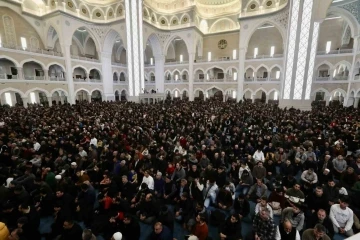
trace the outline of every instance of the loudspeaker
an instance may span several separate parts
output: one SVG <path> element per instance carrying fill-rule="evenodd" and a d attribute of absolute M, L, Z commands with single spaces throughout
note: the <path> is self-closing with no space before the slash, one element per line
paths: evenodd
<path fill-rule="evenodd" d="M 12 67 L 11 68 L 11 74 L 13 75 L 17 75 L 18 74 L 18 70 L 16 68 Z"/>

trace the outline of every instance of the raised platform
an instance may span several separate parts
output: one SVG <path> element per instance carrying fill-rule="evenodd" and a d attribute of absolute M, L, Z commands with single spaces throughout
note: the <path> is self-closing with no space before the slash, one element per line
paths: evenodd
<path fill-rule="evenodd" d="M 311 100 L 288 100 L 280 99 L 279 102 L 279 108 L 288 108 L 288 109 L 292 107 L 296 109 L 299 109 L 303 111 L 310 111 L 311 109 Z"/>

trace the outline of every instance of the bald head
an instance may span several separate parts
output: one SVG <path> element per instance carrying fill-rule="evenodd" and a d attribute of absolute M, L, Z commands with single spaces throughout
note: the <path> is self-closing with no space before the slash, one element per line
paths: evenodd
<path fill-rule="evenodd" d="M 289 233 L 289 231 L 290 233 L 292 229 L 292 225 L 290 221 L 289 220 L 285 220 L 283 224 L 283 225 L 285 232 Z"/>

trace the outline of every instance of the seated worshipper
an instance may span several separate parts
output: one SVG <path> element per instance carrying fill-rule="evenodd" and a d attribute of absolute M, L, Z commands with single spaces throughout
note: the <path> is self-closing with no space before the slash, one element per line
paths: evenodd
<path fill-rule="evenodd" d="M 304 188 L 307 189 L 312 189 L 316 187 L 318 180 L 317 174 L 314 171 L 314 169 L 310 168 L 307 170 L 303 171 L 303 173 L 301 175 L 301 179 L 304 185 Z"/>
<path fill-rule="evenodd" d="M 208 217 L 207 210 L 204 206 L 203 202 L 197 202 L 196 204 L 194 213 L 192 217 L 187 223 L 187 230 L 190 232 L 192 232 L 194 227 L 195 227 L 196 223 L 196 218 L 199 214 L 205 218 L 206 222 L 208 222 Z"/>
<path fill-rule="evenodd" d="M 291 222 L 292 226 L 296 228 L 299 232 L 303 229 L 304 225 L 305 218 L 304 213 L 302 209 L 304 207 L 300 206 L 302 205 L 296 204 L 291 207 L 285 208 L 282 212 L 281 222 L 285 222 L 283 221 L 288 220 Z"/>
<path fill-rule="evenodd" d="M 157 198 L 159 198 L 163 196 L 164 192 L 165 181 L 164 180 L 162 177 L 162 173 L 161 172 L 157 172 L 154 182 L 154 193 Z"/>
<path fill-rule="evenodd" d="M 324 195 L 325 195 L 328 202 L 328 204 L 325 208 L 325 205 L 324 207 L 327 212 L 333 204 L 338 203 L 340 195 L 339 191 L 341 190 L 337 187 L 335 182 L 334 179 L 329 179 L 327 185 L 325 185 L 323 189 L 324 191 Z"/>
<path fill-rule="evenodd" d="M 187 180 L 185 179 L 180 179 L 182 180 L 178 182 L 177 190 L 174 196 L 174 202 L 177 203 L 181 200 L 181 197 L 184 192 L 190 193 L 188 192 L 190 192 L 189 187 L 187 183 Z"/>
<path fill-rule="evenodd" d="M 247 239 L 252 240 L 274 240 L 276 236 L 276 228 L 277 228 L 273 220 L 269 215 L 269 211 L 266 209 L 261 209 L 259 213 L 255 215 L 252 226 L 252 231 L 248 237 L 247 238 Z"/>
<path fill-rule="evenodd" d="M 331 171 L 332 170 L 325 168 L 322 172 L 318 174 L 319 181 L 319 185 L 323 185 L 321 186 L 327 185 L 327 184 L 329 180 L 329 179 L 333 179 L 333 175 Z"/>
<path fill-rule="evenodd" d="M 241 226 L 241 222 L 238 215 L 236 214 L 232 214 L 232 215 L 228 217 L 225 223 L 221 228 L 219 231 L 220 233 L 220 239 L 222 240 L 241 239 L 242 239 Z"/>
<path fill-rule="evenodd" d="M 305 197 L 304 193 L 300 190 L 300 184 L 296 183 L 295 183 L 293 187 L 294 188 L 287 189 L 286 194 L 285 192 L 285 197 L 287 200 L 289 205 L 291 205 L 299 203 L 304 203 L 305 201 Z"/>
<path fill-rule="evenodd" d="M 285 193 L 288 189 L 289 189 L 293 187 L 297 182 L 297 181 L 293 175 L 291 174 L 292 175 L 287 175 L 282 178 L 282 187 Z"/>
<path fill-rule="evenodd" d="M 152 224 L 156 218 L 156 216 L 158 212 L 158 206 L 156 202 L 156 201 L 151 193 L 148 193 L 144 199 L 140 201 L 138 206 L 137 209 L 138 210 L 136 214 L 140 219 L 140 221 L 145 223 L 148 224 Z"/>
<path fill-rule="evenodd" d="M 190 198 L 189 199 L 189 195 L 187 192 L 183 192 L 179 202 L 176 204 L 175 209 L 175 219 L 181 222 L 185 222 L 186 223 L 191 218 L 194 211 L 194 204 Z"/>
<path fill-rule="evenodd" d="M 84 229 L 82 235 L 82 240 L 95 240 L 97 239 L 95 235 L 94 235 L 90 229 Z"/>
<path fill-rule="evenodd" d="M 190 198 L 197 202 L 199 202 L 203 201 L 203 197 L 204 185 L 202 181 L 198 178 L 195 178 L 190 184 L 189 188 L 190 194 Z"/>
<path fill-rule="evenodd" d="M 312 213 L 311 214 L 316 212 L 320 209 L 325 208 L 328 204 L 328 202 L 326 196 L 325 197 L 323 189 L 321 186 L 317 186 L 319 187 L 316 187 L 315 192 L 313 192 L 307 196 L 305 201 L 307 205 L 308 210 Z"/>
<path fill-rule="evenodd" d="M 342 234 L 348 236 L 348 237 L 354 235 L 354 233 L 352 227 L 354 222 L 353 211 L 348 207 L 349 203 L 349 201 L 348 197 L 340 197 L 339 204 L 333 204 L 330 209 L 330 214 L 329 216 L 333 224 L 334 232 Z"/>
<path fill-rule="evenodd" d="M 225 169 L 227 169 L 223 166 L 222 166 L 217 169 L 217 173 L 215 178 L 216 184 L 217 184 L 219 188 L 221 188 L 225 185 L 227 177 Z"/>
<path fill-rule="evenodd" d="M 148 188 L 148 187 L 146 183 L 142 183 L 141 185 L 141 189 L 139 190 L 135 196 L 131 201 L 131 207 L 132 209 L 136 209 L 140 203 L 145 197 L 148 194 L 153 192 Z"/>
<path fill-rule="evenodd" d="M 214 205 L 216 202 L 216 198 L 218 190 L 218 186 L 217 186 L 216 182 L 212 181 L 209 180 L 206 185 L 206 188 L 204 192 L 205 202 L 204 200 L 204 205 L 207 209 L 210 205 Z"/>
<path fill-rule="evenodd" d="M 88 183 L 83 183 L 81 186 L 81 190 L 76 201 L 77 205 L 77 210 L 80 214 L 80 216 L 86 226 L 90 226 L 93 219 L 94 206 L 96 199 L 96 194 L 94 188 L 87 182 Z"/>
<path fill-rule="evenodd" d="M 337 157 L 333 159 L 332 163 L 333 163 L 334 170 L 333 173 L 335 178 L 340 179 L 342 179 L 341 178 L 343 174 L 346 170 L 347 166 L 347 163 L 344 159 L 342 155 L 338 155 Z"/>
<path fill-rule="evenodd" d="M 257 179 L 257 181 L 250 189 L 247 195 L 247 198 L 254 202 L 260 202 L 262 197 L 266 197 L 267 193 L 267 186 L 263 183 L 261 179 Z"/>
<path fill-rule="evenodd" d="M 70 219 L 66 219 L 63 224 L 63 229 L 60 237 L 59 240 L 82 239 L 82 235 L 83 231 L 82 229 L 74 220 Z"/>
<path fill-rule="evenodd" d="M 136 189 L 134 184 L 127 179 L 129 178 L 125 175 L 123 176 L 122 177 L 122 181 L 120 187 L 121 192 L 121 196 L 126 200 L 132 200 L 136 193 Z"/>
<path fill-rule="evenodd" d="M 264 154 L 260 148 L 259 147 L 253 155 L 253 157 L 256 163 L 260 161 L 262 162 L 266 161 L 265 160 Z"/>
<path fill-rule="evenodd" d="M 150 190 L 154 190 L 154 180 L 152 176 L 151 177 L 150 172 L 149 170 L 145 170 L 144 175 L 142 182 L 143 183 L 145 183 L 148 187 Z M 141 190 L 142 186 L 142 184 L 140 184 L 139 190 Z"/>
<path fill-rule="evenodd" d="M 327 215 L 325 210 L 321 209 L 318 210 L 318 211 L 314 213 L 308 218 L 306 218 L 306 227 L 308 228 L 312 228 L 316 226 L 314 225 L 321 224 L 323 225 L 325 229 L 325 233 L 332 239 L 333 239 L 334 233 L 334 228 L 332 223 L 330 219 Z"/>
<path fill-rule="evenodd" d="M 304 231 L 302 235 L 302 240 L 331 240 L 331 238 L 327 235 L 326 235 L 324 226 L 320 224 L 317 224 L 312 230 L 311 228 Z"/>
<path fill-rule="evenodd" d="M 281 188 L 277 188 L 271 193 L 268 199 L 268 202 L 272 209 L 273 213 L 273 214 L 278 216 L 281 215 L 282 209 L 284 209 L 286 206 L 286 199 L 284 195 L 284 193 Z"/>
<path fill-rule="evenodd" d="M 193 229 L 192 234 L 198 237 L 199 240 L 204 240 L 208 239 L 208 236 L 209 232 L 208 227 L 206 223 L 206 219 L 204 215 L 202 214 L 198 214 L 196 218 L 196 223 Z"/>
<path fill-rule="evenodd" d="M 187 173 L 188 181 L 190 182 L 194 180 L 195 179 L 200 178 L 200 171 L 198 169 L 197 165 L 193 164 L 191 167 L 190 171 Z"/>
<path fill-rule="evenodd" d="M 229 190 L 223 188 L 219 190 L 216 198 L 217 204 L 217 206 L 216 207 L 222 210 L 227 211 L 231 209 L 233 205 L 233 201 L 232 194 Z"/>
<path fill-rule="evenodd" d="M 19 210 L 21 214 L 22 217 L 26 217 L 27 221 L 26 228 L 28 231 L 26 232 L 33 236 L 33 239 L 40 239 L 40 234 L 38 228 L 39 230 L 40 222 L 40 216 L 39 214 L 34 207 L 30 206 L 28 203 L 24 203 L 19 206 Z"/>
<path fill-rule="evenodd" d="M 273 218 L 273 214 L 272 207 L 269 205 L 266 197 L 261 197 L 261 198 L 260 202 L 257 203 L 255 207 L 255 214 L 258 214 L 260 210 L 261 209 L 265 208 L 268 209 L 269 213 L 269 215 L 272 219 Z"/>
<path fill-rule="evenodd" d="M 253 178 L 249 171 L 245 169 L 242 173 L 240 179 L 239 183 L 236 188 L 235 193 L 235 198 L 240 194 L 247 195 L 248 192 L 250 188 L 253 184 Z"/>
<path fill-rule="evenodd" d="M 52 215 L 53 213 L 53 206 L 55 202 L 55 197 L 53 193 L 52 192 L 48 193 L 49 192 L 45 189 L 40 189 L 40 200 L 35 206 L 41 217 L 47 217 Z"/>
<path fill-rule="evenodd" d="M 177 182 L 181 180 L 182 179 L 186 179 L 186 174 L 185 170 L 181 165 L 180 163 L 176 163 L 176 166 L 171 178 L 174 182 Z"/>
<path fill-rule="evenodd" d="M 252 171 L 252 175 L 254 178 L 264 180 L 264 179 L 267 175 L 266 169 L 263 165 L 263 162 L 259 161 L 258 163 L 257 161 L 256 167 L 255 165 Z"/>
<path fill-rule="evenodd" d="M 171 179 L 170 175 L 167 174 L 165 178 L 165 182 L 163 194 L 163 199 L 166 204 L 174 203 L 173 202 L 173 200 L 177 191 L 176 185 L 175 184 Z"/>
<path fill-rule="evenodd" d="M 172 233 L 174 230 L 174 225 L 175 219 L 174 212 L 169 209 L 166 205 L 162 205 L 164 206 L 161 206 L 158 217 L 157 216 L 157 221 L 161 222 L 164 225 L 168 227 L 171 231 Z M 193 213 L 192 215 L 194 215 Z"/>
<path fill-rule="evenodd" d="M 351 189 L 357 181 L 358 177 L 355 173 L 353 168 L 351 167 L 347 167 L 347 169 L 344 173 L 340 182 L 342 187 L 345 187 L 347 189 Z"/>
<path fill-rule="evenodd" d="M 301 240 L 299 232 L 296 228 L 292 226 L 291 222 L 289 220 L 285 220 L 282 225 L 279 226 L 278 225 L 275 239 L 278 240 Z"/>
<path fill-rule="evenodd" d="M 250 212 L 250 204 L 243 194 L 240 194 L 234 202 L 234 213 L 238 215 L 240 220 L 244 219 L 243 218 L 248 216 Z"/>
<path fill-rule="evenodd" d="M 122 221 L 121 220 L 117 229 L 122 233 L 122 240 L 139 240 L 141 232 L 140 226 L 137 220 L 133 217 L 127 214 L 125 214 Z"/>

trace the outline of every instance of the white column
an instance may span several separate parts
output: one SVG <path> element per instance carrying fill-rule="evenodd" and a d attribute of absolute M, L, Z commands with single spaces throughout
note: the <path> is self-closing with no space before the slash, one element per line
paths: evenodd
<path fill-rule="evenodd" d="M 23 70 L 23 68 L 22 67 L 18 67 L 17 69 L 18 73 L 17 77 L 19 78 L 17 79 L 24 79 Z"/>
<path fill-rule="evenodd" d="M 60 96 L 60 99 L 61 105 L 64 105 L 64 96 Z"/>
<path fill-rule="evenodd" d="M 189 89 L 189 101 L 194 101 L 194 67 L 195 53 L 189 53 Z"/>
<path fill-rule="evenodd" d="M 65 74 L 65 78 L 68 84 L 68 103 L 73 104 L 75 104 L 75 99 L 74 92 L 75 94 L 72 69 L 71 56 L 71 54 L 70 49 L 71 45 L 67 45 L 63 44 L 64 45 L 61 45 L 64 58 L 65 58 L 65 66 L 66 70 Z"/>
<path fill-rule="evenodd" d="M 49 106 L 50 108 L 52 105 L 52 97 L 48 96 L 47 97 L 47 98 Z"/>
<path fill-rule="evenodd" d="M 141 89 L 145 89 L 144 72 L 144 62 L 143 39 L 143 32 L 142 28 L 143 24 L 142 17 L 143 12 L 142 5 L 142 0 L 125 0 L 126 20 L 127 49 L 127 63 L 128 69 L 129 91 L 129 97 L 134 101 L 138 101 L 138 97 L 141 92 Z"/>
<path fill-rule="evenodd" d="M 50 77 L 49 79 L 49 72 L 46 68 L 46 70 L 44 70 L 44 80 L 49 81 Z"/>
<path fill-rule="evenodd" d="M 104 95 L 102 101 L 115 101 L 115 97 L 113 87 L 113 83 L 112 66 L 111 57 L 112 53 L 106 52 L 102 52 L 101 54 L 102 70 L 102 74 L 101 74 L 103 86 L 103 93 Z"/>
<path fill-rule="evenodd" d="M 332 97 L 328 96 L 325 96 L 326 107 L 327 106 L 329 106 L 330 98 Z"/>
<path fill-rule="evenodd" d="M 237 78 L 237 90 L 236 95 L 237 93 L 236 100 L 238 102 L 243 99 L 243 87 L 245 71 L 245 67 L 246 51 L 247 51 L 246 48 L 243 47 L 239 49 L 239 66 Z"/>
<path fill-rule="evenodd" d="M 87 94 L 89 104 L 90 102 L 91 104 L 91 94 Z"/>
<path fill-rule="evenodd" d="M 359 102 L 360 98 L 358 97 L 356 97 L 354 103 L 354 108 L 358 108 L 359 106 Z"/>
<path fill-rule="evenodd" d="M 165 78 L 164 74 L 165 60 L 165 56 L 163 55 L 157 55 L 153 58 L 155 58 L 155 81 L 156 89 L 157 93 L 164 93 L 164 82 Z M 150 82 L 150 79 L 149 80 Z"/>
<path fill-rule="evenodd" d="M 22 97 L 23 105 L 24 108 L 27 108 L 28 106 L 28 97 Z"/>
<path fill-rule="evenodd" d="M 353 48 L 353 59 L 351 68 L 349 74 L 348 82 L 347 95 L 345 96 L 343 106 L 347 106 L 348 101 L 350 96 L 351 86 L 351 82 L 354 81 L 355 75 L 357 72 L 355 74 L 356 69 L 357 51 L 357 49 L 360 37 L 354 37 Z M 333 74 L 334 73 L 331 73 L 331 77 Z"/>

